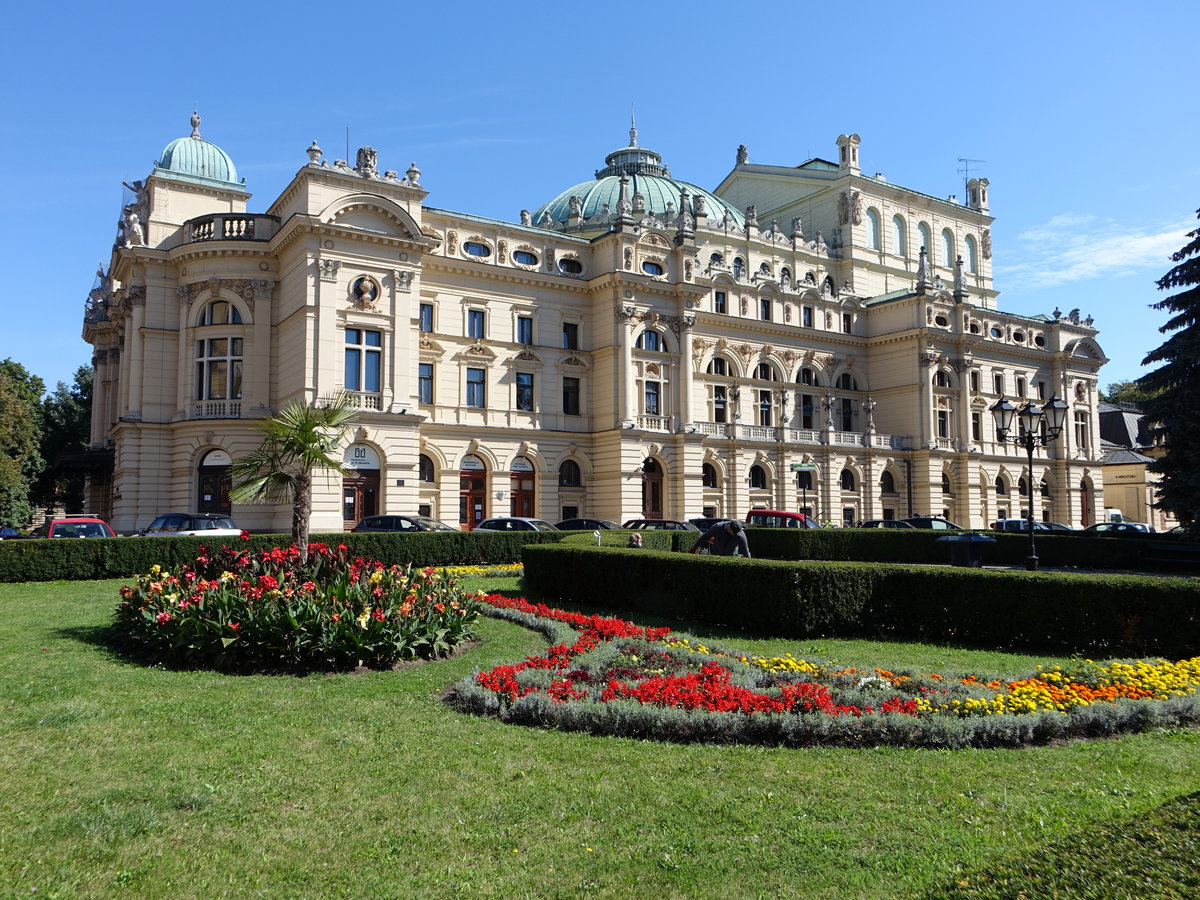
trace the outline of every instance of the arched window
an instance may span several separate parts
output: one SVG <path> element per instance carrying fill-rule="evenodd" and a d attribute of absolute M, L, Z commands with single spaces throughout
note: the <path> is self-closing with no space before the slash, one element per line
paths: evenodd
<path fill-rule="evenodd" d="M 766 473 L 762 466 L 755 464 L 750 467 L 749 473 L 750 487 L 753 489 L 761 489 L 765 490 L 767 487 L 767 478 Z"/>
<path fill-rule="evenodd" d="M 733 275 L 736 280 L 740 280 L 742 276 L 745 265 L 743 259 L 739 257 L 735 257 L 733 264 Z"/>
<path fill-rule="evenodd" d="M 559 485 L 566 487 L 578 487 L 582 485 L 582 479 L 580 467 L 576 461 L 568 459 L 562 462 L 559 468 Z"/>
<path fill-rule="evenodd" d="M 1028 496 L 1028 487 L 1026 478 L 1022 476 L 1018 481 L 1018 492 L 1021 497 Z"/>
<path fill-rule="evenodd" d="M 897 493 L 895 481 L 893 474 L 885 469 L 880 476 L 880 493 L 891 494 Z"/>
<path fill-rule="evenodd" d="M 926 223 L 920 223 L 918 227 L 918 238 L 920 247 L 925 249 L 931 261 L 933 252 L 931 233 L 929 227 Z"/>
<path fill-rule="evenodd" d="M 844 373 L 839 376 L 837 387 L 843 390 L 857 391 L 858 390 L 856 381 L 850 373 Z"/>
<path fill-rule="evenodd" d="M 660 352 L 666 352 L 666 342 L 662 335 L 655 331 L 648 328 L 639 335 L 635 345 L 639 349 Z"/>
<path fill-rule="evenodd" d="M 949 387 L 949 380 L 945 371 L 940 369 L 935 372 L 933 378 L 933 385 L 936 387 Z"/>
<path fill-rule="evenodd" d="M 1049 483 L 1044 479 L 1040 483 L 1040 496 L 1048 498 L 1051 496 L 1050 487 Z"/>
<path fill-rule="evenodd" d="M 226 300 L 214 300 L 204 307 L 198 324 L 202 326 L 213 325 L 242 324 L 242 319 L 239 310 Z"/>
<path fill-rule="evenodd" d="M 976 243 L 973 236 L 968 235 L 965 240 L 967 254 L 966 255 L 965 265 L 967 271 L 973 273 L 977 272 L 977 260 Z"/>
<path fill-rule="evenodd" d="M 435 481 L 435 467 L 432 459 L 428 456 L 420 453 L 419 458 L 418 476 L 420 481 L 424 483 L 431 483 Z"/>
<path fill-rule="evenodd" d="M 892 218 L 892 251 L 896 256 L 907 257 L 907 244 L 906 229 L 904 221 L 898 214 Z"/>
<path fill-rule="evenodd" d="M 952 493 L 950 480 L 947 474 L 943 472 L 941 476 L 941 490 L 942 494 L 950 494 Z"/>
<path fill-rule="evenodd" d="M 849 468 L 845 468 L 841 471 L 840 478 L 840 486 L 842 491 L 854 491 L 856 482 L 854 474 Z"/>
<path fill-rule="evenodd" d="M 706 370 L 708 374 L 719 375 L 723 376 L 728 374 L 728 369 L 726 360 L 722 357 L 714 357 L 708 365 Z"/>
<path fill-rule="evenodd" d="M 771 268 L 767 262 L 763 262 L 759 268 L 759 275 L 770 278 L 771 274 Z"/>
<path fill-rule="evenodd" d="M 814 371 L 810 368 L 805 367 L 800 370 L 797 377 L 797 382 L 803 385 L 813 386 L 818 384 Z"/>
<path fill-rule="evenodd" d="M 770 363 L 761 363 L 756 366 L 755 373 L 755 378 L 760 380 L 771 381 L 777 380 L 774 368 Z"/>
<path fill-rule="evenodd" d="M 880 220 L 878 212 L 873 209 L 868 209 L 866 213 L 866 245 L 869 249 L 880 250 Z"/>
<path fill-rule="evenodd" d="M 714 252 L 710 256 L 710 265 L 719 267 L 723 265 L 723 256 L 719 253 Z"/>
<path fill-rule="evenodd" d="M 782 286 L 786 289 L 791 285 L 792 278 L 791 273 L 789 268 L 785 266 L 781 268 L 780 275 L 780 281 Z"/>
<path fill-rule="evenodd" d="M 995 491 L 998 496 L 1008 496 L 1008 487 L 1007 483 L 1002 476 L 997 476 L 995 480 Z"/>
<path fill-rule="evenodd" d="M 941 265 L 947 268 L 953 268 L 955 260 L 954 251 L 954 238 L 952 232 L 948 229 L 944 229 L 942 233 L 942 253 L 940 261 Z"/>
<path fill-rule="evenodd" d="M 709 463 L 704 463 L 702 467 L 702 483 L 704 488 L 718 488 L 718 477 L 716 467 Z"/>

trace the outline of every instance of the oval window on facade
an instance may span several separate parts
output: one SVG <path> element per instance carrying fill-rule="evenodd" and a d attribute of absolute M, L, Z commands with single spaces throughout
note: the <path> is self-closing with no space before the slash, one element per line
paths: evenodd
<path fill-rule="evenodd" d="M 490 248 L 483 244 L 478 242 L 471 242 L 469 241 L 464 243 L 463 247 L 465 252 L 469 255 L 481 258 L 490 256 L 491 252 Z"/>
<path fill-rule="evenodd" d="M 1003 337 L 1003 331 L 999 327 L 993 326 L 990 330 L 989 335 L 995 339 L 999 339 Z"/>
<path fill-rule="evenodd" d="M 949 327 L 949 322 L 946 316 L 942 315 L 935 316 L 935 322 L 938 326 L 943 327 Z"/>
<path fill-rule="evenodd" d="M 579 274 L 583 272 L 583 267 L 579 261 L 572 259 L 561 259 L 558 264 L 560 271 L 566 274 Z"/>
<path fill-rule="evenodd" d="M 1045 340 L 1044 336 L 1039 334 L 1040 335 L 1035 336 L 1034 341 L 1035 345 L 1039 347 L 1045 347 Z"/>
<path fill-rule="evenodd" d="M 644 261 L 642 264 L 642 269 L 644 273 L 654 276 L 660 276 L 663 274 L 664 270 L 661 264 L 651 261 Z"/>
<path fill-rule="evenodd" d="M 538 257 L 534 254 L 528 251 L 522 250 L 516 250 L 513 255 L 514 261 L 521 265 L 534 266 L 538 264 Z"/>
<path fill-rule="evenodd" d="M 1020 331 L 1014 332 L 1012 337 L 1014 342 L 1023 343 L 1025 339 L 1024 333 Z"/>

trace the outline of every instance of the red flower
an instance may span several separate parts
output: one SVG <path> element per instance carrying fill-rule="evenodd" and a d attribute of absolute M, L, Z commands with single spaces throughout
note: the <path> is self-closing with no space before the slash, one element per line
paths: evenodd
<path fill-rule="evenodd" d="M 232 622 L 228 624 L 230 628 L 235 631 L 238 630 L 240 623 L 236 622 Z"/>
<path fill-rule="evenodd" d="M 240 534 L 241 540 L 246 541 L 250 541 L 250 532 L 243 529 Z"/>
<path fill-rule="evenodd" d="M 158 624 L 164 624 L 170 621 L 172 618 L 171 614 L 165 611 L 157 613 L 156 620 Z"/>

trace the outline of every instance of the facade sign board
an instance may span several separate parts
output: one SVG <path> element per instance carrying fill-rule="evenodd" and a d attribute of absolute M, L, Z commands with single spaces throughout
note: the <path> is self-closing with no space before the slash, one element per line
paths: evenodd
<path fill-rule="evenodd" d="M 380 461 L 377 452 L 367 444 L 356 443 L 347 448 L 343 457 L 343 465 L 350 469 L 380 469 Z"/>

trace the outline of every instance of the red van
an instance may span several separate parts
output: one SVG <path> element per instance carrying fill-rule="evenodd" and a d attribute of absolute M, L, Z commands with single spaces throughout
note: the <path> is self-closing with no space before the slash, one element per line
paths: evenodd
<path fill-rule="evenodd" d="M 755 509 L 748 512 L 745 518 L 745 523 L 751 527 L 786 528 L 818 528 L 817 524 L 804 514 L 795 512 Z"/>

